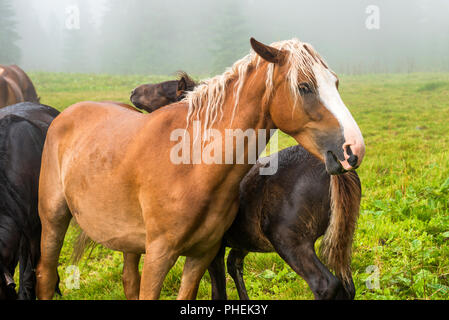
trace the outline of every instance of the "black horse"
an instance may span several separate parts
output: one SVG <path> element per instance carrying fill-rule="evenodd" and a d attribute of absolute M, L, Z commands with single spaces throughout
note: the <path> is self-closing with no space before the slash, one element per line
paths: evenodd
<path fill-rule="evenodd" d="M 354 299 L 355 291 L 350 268 L 352 242 L 360 207 L 361 193 L 360 181 L 355 171 L 338 176 L 329 176 L 323 164 L 299 145 L 278 152 L 278 172 L 271 176 L 259 175 L 260 167 L 269 166 L 273 156 L 261 159 L 251 170 L 240 185 L 240 205 L 239 212 L 235 221 L 224 237 L 224 246 L 209 268 L 212 284 L 212 299 L 226 299 L 226 286 L 224 256 L 226 246 L 231 247 L 227 262 L 228 271 L 236 283 L 240 299 L 249 299 L 243 279 L 243 264 L 245 256 L 250 252 L 277 252 L 290 266 L 298 274 L 306 280 L 316 299 Z M 329 270 L 318 258 L 314 249 L 315 242 L 321 235 L 325 235 L 321 245 L 322 255 L 327 265 L 336 272 L 336 277 Z"/>
<path fill-rule="evenodd" d="M 48 127 L 59 112 L 51 107 L 33 103 L 20 103 L 0 110 L 0 299 L 35 299 L 35 285 L 36 281 L 34 271 L 40 256 L 40 248 L 41 226 L 38 213 L 38 186 L 42 152 Z M 19 290 L 17 295 L 13 278 L 15 269 L 20 262 Z"/>

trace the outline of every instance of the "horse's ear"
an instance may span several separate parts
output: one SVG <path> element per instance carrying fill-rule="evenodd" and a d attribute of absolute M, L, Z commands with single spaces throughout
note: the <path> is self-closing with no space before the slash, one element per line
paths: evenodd
<path fill-rule="evenodd" d="M 188 89 L 188 87 L 186 79 L 184 77 L 180 77 L 182 78 L 178 81 L 178 87 L 177 91 L 180 92 L 187 91 Z"/>
<path fill-rule="evenodd" d="M 272 63 L 282 64 L 284 62 L 285 56 L 285 52 L 264 44 L 258 41 L 253 38 L 250 39 L 251 45 L 252 47 L 255 52 L 265 60 Z"/>

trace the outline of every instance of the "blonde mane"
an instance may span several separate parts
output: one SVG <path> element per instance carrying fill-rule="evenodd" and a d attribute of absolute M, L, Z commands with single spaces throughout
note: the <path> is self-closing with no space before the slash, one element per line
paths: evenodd
<path fill-rule="evenodd" d="M 227 87 L 231 81 L 235 80 L 233 87 L 233 92 L 235 103 L 232 111 L 231 124 L 232 125 L 239 103 L 240 95 L 250 69 L 258 67 L 264 60 L 252 50 L 249 54 L 236 62 L 222 74 L 203 81 L 194 91 L 188 93 L 183 101 L 189 104 L 189 108 L 187 118 L 187 127 L 192 120 L 202 121 L 205 131 L 216 123 L 218 119 L 223 120 L 223 107 L 226 97 L 226 91 Z M 320 64 L 326 68 L 327 66 L 319 55 L 310 44 L 304 43 L 297 39 L 292 39 L 271 44 L 271 46 L 280 50 L 284 50 L 288 52 L 287 60 L 288 68 L 287 78 L 295 105 L 301 97 L 298 90 L 298 81 L 301 76 L 306 78 L 315 88 L 316 82 L 312 68 L 316 64 Z M 268 102 L 273 93 L 274 89 L 273 77 L 275 64 L 269 62 L 265 81 L 266 89 L 263 101 Z M 200 119 L 200 115 L 204 111 L 204 119 Z"/>

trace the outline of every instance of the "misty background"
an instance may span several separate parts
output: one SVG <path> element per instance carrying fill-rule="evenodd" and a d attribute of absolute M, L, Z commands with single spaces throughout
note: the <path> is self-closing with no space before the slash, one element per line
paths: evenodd
<path fill-rule="evenodd" d="M 291 0 L 223 0 L 219 1 L 203 0 L 32 0 L 0 0 L 0 64 L 17 64 L 27 71 L 128 74 L 156 74 L 167 75 L 182 70 L 198 75 L 216 75 L 250 51 L 249 40 L 252 36 L 266 44 L 295 37 L 312 44 L 336 72 L 345 74 L 362 73 L 422 72 L 449 71 L 449 0 L 317 0 L 313 1 Z"/>

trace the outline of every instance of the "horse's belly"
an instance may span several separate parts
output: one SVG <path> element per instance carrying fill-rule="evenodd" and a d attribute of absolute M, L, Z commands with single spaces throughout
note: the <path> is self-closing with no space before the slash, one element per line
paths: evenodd
<path fill-rule="evenodd" d="M 128 217 L 122 216 L 124 218 L 119 220 L 111 219 L 111 215 L 115 212 L 110 212 L 107 214 L 90 212 L 76 211 L 73 215 L 81 228 L 94 242 L 101 244 L 110 249 L 130 253 L 145 253 L 145 245 L 146 233 L 142 222 L 140 223 Z M 115 213 L 114 217 L 119 217 L 121 216 Z"/>
<path fill-rule="evenodd" d="M 106 184 L 99 185 L 91 181 L 89 187 L 78 183 L 83 180 L 78 177 L 77 181 L 67 185 L 68 187 L 65 191 L 67 203 L 72 214 L 83 231 L 94 241 L 114 250 L 132 253 L 145 253 L 145 247 L 146 233 L 138 199 L 133 195 L 130 194 L 126 188 L 119 188 L 119 183 L 112 181 Z"/>

